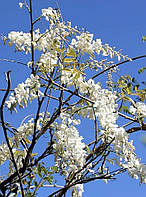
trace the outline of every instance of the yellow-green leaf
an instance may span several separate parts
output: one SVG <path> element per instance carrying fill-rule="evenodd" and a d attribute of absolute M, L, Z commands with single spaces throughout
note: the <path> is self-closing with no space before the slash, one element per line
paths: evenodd
<path fill-rule="evenodd" d="M 32 157 L 37 155 L 37 153 L 32 153 L 31 155 Z"/>
<path fill-rule="evenodd" d="M 64 58 L 64 62 L 67 63 L 75 62 L 75 58 Z"/>
<path fill-rule="evenodd" d="M 27 144 L 31 144 L 31 141 L 26 138 L 24 139 Z"/>
<path fill-rule="evenodd" d="M 66 52 L 65 56 L 77 57 L 76 56 L 76 54 L 73 49 L 71 49 L 67 52 Z"/>
<path fill-rule="evenodd" d="M 69 71 L 70 73 L 71 69 L 67 68 L 65 68 L 61 70 L 69 72 L 67 71 Z"/>
<path fill-rule="evenodd" d="M 61 48 L 55 48 L 56 51 L 60 53 L 63 53 L 65 49 L 66 48 L 59 49 Z"/>

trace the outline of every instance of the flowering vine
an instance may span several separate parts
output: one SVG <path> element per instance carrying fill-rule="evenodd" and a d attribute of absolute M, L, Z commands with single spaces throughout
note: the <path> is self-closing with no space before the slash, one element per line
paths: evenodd
<path fill-rule="evenodd" d="M 129 58 L 107 44 L 104 44 L 100 38 L 95 39 L 93 34 L 87 31 L 72 26 L 71 22 L 63 20 L 60 10 L 51 8 L 43 9 L 41 14 L 36 20 L 32 20 L 32 4 L 31 0 L 29 6 L 26 1 L 19 3 L 20 8 L 26 7 L 31 17 L 31 31 L 26 33 L 22 31 L 18 32 L 14 31 L 10 32 L 7 37 L 3 36 L 4 45 L 7 40 L 9 46 L 15 46 L 15 52 L 24 52 L 26 56 L 30 53 L 32 57 L 30 61 L 26 63 L 31 72 L 30 76 L 23 82 L 19 84 L 7 99 L 10 89 L 10 76 L 8 76 L 8 87 L 5 95 L 2 101 L 1 114 L 1 123 L 4 133 L 5 138 L 0 146 L 0 165 L 9 160 L 9 177 L 5 180 L 1 180 L 0 189 L 5 196 L 9 182 L 19 185 L 15 194 L 19 193 L 23 196 L 34 196 L 40 187 L 44 187 L 44 183 L 49 183 L 49 186 L 61 188 L 50 195 L 64 196 L 68 189 L 72 189 L 72 197 L 81 197 L 84 190 L 83 184 L 92 180 L 101 179 L 105 181 L 112 179 L 115 175 L 126 170 L 132 178 L 140 179 L 140 183 L 146 183 L 146 166 L 136 154 L 133 141 L 129 139 L 130 132 L 141 130 L 146 130 L 144 121 L 146 116 L 146 106 L 144 102 L 145 92 L 134 87 L 132 91 L 132 83 L 123 77 L 118 82 L 114 83 L 114 73 L 118 71 L 117 66 L 139 58 Z M 17 112 L 17 107 L 25 109 L 31 100 L 37 100 L 35 108 L 34 117 L 27 121 L 23 121 L 19 127 L 15 128 L 3 119 L 3 109 L 4 103 L 8 110 Z M 94 124 L 94 128 L 90 132 L 94 133 L 95 137 L 91 142 L 80 135 L 80 129 L 83 123 L 87 119 Z M 56 174 L 63 177 L 65 185 L 60 187 L 53 181 Z M 44 31 L 41 27 L 34 30 L 34 24 L 43 19 L 48 26 Z M 98 76 L 108 71 L 108 78 L 105 83 L 98 81 Z M 33 152 L 40 140 L 43 145 L 39 156 Z M 108 162 L 117 164 L 120 168 L 116 172 L 109 169 Z M 123 125 L 119 125 L 118 120 L 122 117 L 132 122 Z M 138 128 L 132 127 L 130 131 L 125 128 L 134 123 L 140 124 Z M 12 192 L 11 184 L 6 195 Z M 124 60 L 122 62 L 115 64 L 115 56 L 118 61 Z M 49 155 L 53 161 L 49 167 Z M 122 103 L 126 101 L 128 103 L 126 107 Z M 136 101 L 135 96 L 138 96 L 140 101 Z M 114 160 L 110 157 L 114 154 Z M 127 109 L 122 111 L 122 114 L 120 109 Z"/>

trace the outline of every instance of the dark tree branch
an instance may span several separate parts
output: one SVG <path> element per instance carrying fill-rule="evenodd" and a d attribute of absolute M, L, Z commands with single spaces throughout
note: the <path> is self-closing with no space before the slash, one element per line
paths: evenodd
<path fill-rule="evenodd" d="M 29 10 L 30 18 L 30 22 L 31 30 L 30 28 L 31 40 L 31 54 L 32 68 L 32 74 L 36 75 L 35 74 L 35 72 L 34 65 L 35 67 L 34 62 L 34 50 L 33 39 L 34 41 L 33 34 L 33 25 L 34 27 L 33 21 L 32 6 L 32 0 L 29 0 Z"/>
<path fill-rule="evenodd" d="M 126 132 L 129 133 L 133 133 L 137 131 L 144 130 L 142 131 L 146 131 L 146 123 L 144 124 L 142 124 L 142 125 L 138 127 L 134 127 L 127 130 Z"/>
<path fill-rule="evenodd" d="M 105 174 L 98 176 L 91 177 L 77 180 L 75 182 L 68 185 L 65 185 L 64 188 L 62 188 L 58 190 L 55 192 L 54 192 L 50 195 L 47 197 L 62 197 L 66 193 L 68 189 L 78 184 L 80 184 L 87 183 L 92 181 L 104 179 L 109 179 L 107 180 L 113 179 L 113 177 L 117 175 L 126 171 L 126 169 L 121 168 L 117 170 L 115 170 L 107 174 Z"/>
<path fill-rule="evenodd" d="M 3 111 L 5 102 L 9 93 L 9 91 L 11 87 L 10 72 L 12 71 L 8 71 L 6 74 L 6 78 L 8 85 L 7 90 L 2 101 L 2 103 L 0 109 L 1 122 L 4 133 L 5 139 L 7 143 L 10 153 L 12 161 L 16 171 L 17 177 L 18 175 L 21 190 L 22 196 L 22 197 L 26 196 L 24 195 L 23 186 L 21 181 L 21 177 L 19 173 L 19 172 L 14 156 L 12 148 L 9 141 L 7 133 L 7 129 L 5 125 Z"/>
<path fill-rule="evenodd" d="M 41 102 L 38 97 L 38 107 L 36 115 L 34 122 L 34 129 L 32 142 L 29 148 L 25 159 L 24 166 L 27 166 L 29 161 L 29 159 L 31 156 L 31 154 L 36 143 L 36 141 L 40 138 L 36 137 L 37 122 L 39 118 L 40 114 L 39 116 L 41 108 L 44 101 L 45 97 L 42 97 Z M 48 89 L 50 84 L 49 83 L 45 90 L 44 95 L 47 93 Z"/>
<path fill-rule="evenodd" d="M 50 78 L 52 83 L 53 84 L 63 90 L 70 93 L 71 94 L 72 94 L 78 97 L 91 103 L 92 104 L 94 104 L 94 102 L 88 98 L 85 97 L 79 94 L 75 91 L 74 92 L 67 88 L 66 88 L 59 84 L 55 82 Z M 39 77 L 46 81 L 47 81 L 49 80 L 44 77 L 39 75 Z"/>
<path fill-rule="evenodd" d="M 92 77 L 92 79 L 96 79 L 95 78 L 109 70 L 114 68 L 118 66 L 126 63 L 132 61 L 139 59 L 144 58 L 146 57 L 146 55 L 141 55 L 143 56 L 138 56 L 133 58 L 129 58 L 128 60 L 123 61 L 116 64 L 114 64 L 111 66 L 103 70 Z"/>

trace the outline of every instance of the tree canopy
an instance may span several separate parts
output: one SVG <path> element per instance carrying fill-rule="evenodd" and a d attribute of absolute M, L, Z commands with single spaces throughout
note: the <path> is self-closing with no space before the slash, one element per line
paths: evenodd
<path fill-rule="evenodd" d="M 1 177 L 0 184 L 1 196 L 36 196 L 42 188 L 47 187 L 47 196 L 64 196 L 70 189 L 72 197 L 81 197 L 84 190 L 84 184 L 92 181 L 103 180 L 107 183 L 110 180 L 114 180 L 116 175 L 127 171 L 132 178 L 138 179 L 140 184 L 146 183 L 146 166 L 136 154 L 133 142 L 130 138 L 130 134 L 142 130 L 146 130 L 146 125 L 145 121 L 146 113 L 145 96 L 146 98 L 145 82 L 139 82 L 132 76 L 128 72 L 121 76 L 119 73 L 120 66 L 126 63 L 134 61 L 146 57 L 146 55 L 143 55 L 131 58 L 105 43 L 105 45 L 100 38 L 95 38 L 93 34 L 76 26 L 74 27 L 70 21 L 65 21 L 62 16 L 59 7 L 54 8 L 50 7 L 41 10 L 41 15 L 33 19 L 33 11 L 32 0 L 19 3 L 20 8 L 25 9 L 30 18 L 30 28 L 27 32 L 19 31 L 12 31 L 6 35 L 2 35 L 3 44 L 12 47 L 17 53 L 20 52 L 30 57 L 30 60 L 21 62 L 14 59 L 2 59 L 5 61 L 12 63 L 20 64 L 27 67 L 29 75 L 26 80 L 21 82 L 13 90 L 10 85 L 13 80 L 11 76 L 13 70 L 5 72 L 5 81 L 7 88 L 1 88 L 0 91 L 4 93 L 1 99 L 0 113 L 1 119 L 0 123 L 1 127 L 0 158 L 0 165 L 6 165 L 7 170 L 4 177 Z M 19 117 L 19 112 L 24 113 L 24 117 L 17 128 L 13 124 L 13 114 L 17 113 Z M 81 136 L 80 131 L 85 122 L 89 124 L 89 128 L 85 132 L 85 136 Z M 10 113 L 12 117 L 12 121 L 7 121 L 6 113 Z M 28 106 L 32 107 L 30 115 L 25 110 Z M 145 66 L 138 70 L 140 74 L 145 71 Z M 48 187 L 54 187 L 54 191 L 51 193 Z"/>

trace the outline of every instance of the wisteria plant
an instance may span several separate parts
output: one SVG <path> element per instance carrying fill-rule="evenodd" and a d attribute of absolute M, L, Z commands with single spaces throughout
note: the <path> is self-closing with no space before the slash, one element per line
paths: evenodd
<path fill-rule="evenodd" d="M 95 39 L 93 35 L 86 30 L 75 27 L 68 21 L 64 21 L 59 8 L 47 8 L 41 10 L 41 15 L 37 18 L 33 18 L 32 0 L 19 3 L 20 8 L 25 9 L 29 15 L 31 28 L 27 33 L 12 31 L 6 36 L 2 36 L 3 43 L 16 48 L 15 51 L 23 53 L 27 56 L 31 54 L 31 60 L 27 62 L 14 61 L 28 67 L 30 75 L 14 89 L 11 89 L 11 71 L 6 71 L 6 77 L 7 89 L 0 89 L 5 92 L 4 96 L 1 101 L 0 113 L 1 119 L 1 133 L 3 133 L 0 144 L 0 165 L 7 163 L 7 169 L 4 176 L 0 178 L 0 186 L 1 196 L 24 196 L 22 197 L 36 196 L 42 188 L 47 187 L 46 192 L 46 196 L 63 196 L 69 191 L 73 197 L 81 197 L 84 190 L 83 185 L 91 181 L 102 180 L 106 182 L 114 179 L 116 175 L 127 171 L 132 178 L 138 179 L 141 184 L 146 182 L 146 166 L 136 154 L 133 141 L 128 138 L 130 134 L 137 131 L 146 130 L 146 123 L 144 122 L 146 115 L 146 109 L 145 100 L 146 92 L 142 85 L 137 83 L 134 78 L 126 73 L 123 77 L 118 75 L 118 80 L 113 78 L 119 70 L 120 65 L 146 57 L 146 55 L 131 58 L 112 47 L 107 44 L 103 44 L 100 38 Z M 20 126 L 17 129 L 12 122 L 8 122 L 5 113 L 5 109 L 12 115 L 24 110 L 28 105 L 34 105 L 30 114 L 24 113 L 26 117 L 20 122 Z M 90 129 L 81 134 L 82 124 L 91 124 Z M 54 190 L 51 194 L 49 187 L 54 188 Z M 46 29 L 42 28 L 42 23 L 45 23 Z M 87 135 L 92 136 L 92 138 L 86 139 Z M 102 75 L 105 80 L 99 80 Z"/>

